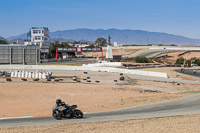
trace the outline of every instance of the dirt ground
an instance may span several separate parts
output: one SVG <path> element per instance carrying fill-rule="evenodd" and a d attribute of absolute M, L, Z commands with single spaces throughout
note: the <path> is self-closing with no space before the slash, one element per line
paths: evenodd
<path fill-rule="evenodd" d="M 0 117 L 32 116 L 51 116 L 51 110 L 57 98 L 60 98 L 68 104 L 77 104 L 79 109 L 85 112 L 94 112 L 111 110 L 147 104 L 164 100 L 172 99 L 188 95 L 192 95 L 187 93 L 183 94 L 177 92 L 192 91 L 199 90 L 200 85 L 184 84 L 177 85 L 176 83 L 157 82 L 151 81 L 132 80 L 125 76 L 126 80 L 123 82 L 114 83 L 113 81 L 117 76 L 111 76 L 111 73 L 97 73 L 88 73 L 89 76 L 96 79 L 91 79 L 93 83 L 87 83 L 81 80 L 81 82 L 73 82 L 72 77 L 75 73 L 69 74 L 56 74 L 55 77 L 62 77 L 63 81 L 59 82 L 52 81 L 48 82 L 44 80 L 38 82 L 30 81 L 24 82 L 19 79 L 15 79 L 11 82 L 6 82 L 4 78 L 0 78 L 0 100 L 1 98 L 0 106 L 6 108 L 0 108 Z M 4 133 L 5 132 L 22 132 L 26 133 L 37 132 L 44 132 L 48 133 L 55 132 L 88 132 L 86 133 L 95 132 L 140 132 L 145 133 L 150 132 L 154 133 L 159 132 L 196 132 L 200 131 L 199 125 L 200 121 L 199 122 L 200 115 L 192 115 L 188 116 L 184 116 L 160 118 L 120 121 L 100 122 L 91 123 L 71 124 L 64 125 L 44 126 L 21 127 L 15 128 L 0 128 L 0 132 Z M 170 72 L 172 70 L 159 68 L 158 71 L 165 72 Z M 76 76 L 81 79 L 85 78 L 83 73 Z M 98 84 L 94 83 L 95 80 L 99 80 L 102 82 Z"/>
<path fill-rule="evenodd" d="M 5 117 L 28 116 L 51 116 L 52 107 L 55 103 L 55 100 L 59 98 L 69 104 L 77 104 L 79 109 L 85 112 L 92 112 L 105 111 L 115 109 L 123 108 L 145 104 L 165 100 L 171 99 L 187 95 L 189 94 L 169 93 L 157 91 L 153 91 L 147 88 L 155 88 L 158 83 L 149 81 L 144 82 L 140 81 L 129 81 L 129 84 L 125 83 L 125 85 L 106 85 L 96 84 L 76 83 L 70 82 L 72 83 L 64 83 L 49 82 L 51 83 L 43 82 L 38 82 L 38 83 L 31 81 L 27 82 L 13 81 L 12 83 L 6 82 L 1 82 L 0 89 L 0 100 L 1 98 L 0 106 L 5 108 L 0 108 L 0 117 Z M 166 83 L 160 83 L 158 90 L 162 88 L 165 89 Z M 167 83 L 167 86 L 175 86 L 171 83 Z M 179 89 L 175 87 L 174 89 Z"/>
<path fill-rule="evenodd" d="M 184 116 L 168 117 L 160 118 L 142 119 L 134 120 L 116 121 L 104 122 L 86 123 L 72 124 L 44 126 L 21 127 L 15 128 L 1 128 L 0 131 L 2 133 L 36 133 L 41 133 L 39 132 L 46 133 L 53 133 L 57 132 L 62 133 L 110 133 L 163 133 L 199 133 L 200 131 L 200 126 L 199 128 L 200 120 L 200 115 L 187 115 L 189 116 Z"/>
<path fill-rule="evenodd" d="M 200 53 L 198 52 L 189 52 L 185 54 L 182 56 L 182 57 L 186 59 L 190 59 L 194 57 L 199 58 L 200 58 Z"/>
<path fill-rule="evenodd" d="M 113 48 L 112 53 L 114 56 L 117 55 L 125 55 L 130 54 L 137 50 L 138 49 L 114 49 Z M 82 52 L 82 54 L 80 55 L 76 55 L 78 56 L 93 57 L 101 57 L 102 55 L 102 53 L 100 52 Z M 106 56 L 106 49 L 104 49 L 103 52 L 103 56 Z"/>

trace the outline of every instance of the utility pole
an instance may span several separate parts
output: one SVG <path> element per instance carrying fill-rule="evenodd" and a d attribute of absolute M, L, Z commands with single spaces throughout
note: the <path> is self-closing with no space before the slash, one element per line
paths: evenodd
<path fill-rule="evenodd" d="M 61 43 L 61 38 L 62 34 L 59 34 L 60 40 L 59 38 L 60 41 L 60 45 Z"/>
<path fill-rule="evenodd" d="M 109 34 L 108 41 L 108 45 L 112 46 L 111 45 L 111 38 Z"/>
<path fill-rule="evenodd" d="M 127 35 L 126 37 L 126 46 L 127 44 Z"/>
<path fill-rule="evenodd" d="M 126 50 L 127 48 L 127 35 L 126 37 Z"/>

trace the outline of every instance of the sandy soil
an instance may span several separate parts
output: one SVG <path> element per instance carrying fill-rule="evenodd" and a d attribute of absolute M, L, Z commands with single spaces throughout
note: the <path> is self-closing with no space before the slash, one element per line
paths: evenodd
<path fill-rule="evenodd" d="M 113 55 L 126 55 L 131 53 L 137 50 L 135 49 L 113 49 L 112 52 Z M 102 55 L 102 53 L 100 52 L 81 52 L 83 53 L 79 56 L 93 57 L 101 57 Z M 106 56 L 106 51 L 104 48 L 103 52 L 103 56 Z"/>
<path fill-rule="evenodd" d="M 129 80 L 120 84 L 111 85 L 110 86 L 108 82 L 106 85 L 98 84 L 77 83 L 73 83 L 71 78 L 71 82 L 63 82 L 57 83 L 53 81 L 49 83 L 41 81 L 39 82 L 35 82 L 31 81 L 25 82 L 14 80 L 11 82 L 1 82 L 0 89 L 0 100 L 1 98 L 0 106 L 5 108 L 0 108 L 0 117 L 30 116 L 51 116 L 51 110 L 54 104 L 56 99 L 61 98 L 69 104 L 77 104 L 79 109 L 80 109 L 84 112 L 91 112 L 104 111 L 121 108 L 140 105 L 179 97 L 184 96 L 189 94 L 165 93 L 162 89 L 167 89 L 165 86 L 171 87 L 175 90 L 180 90 L 184 91 L 190 88 L 186 86 L 184 89 L 182 85 L 174 87 L 173 83 L 159 83 L 158 87 L 158 82 L 146 81 L 142 82 L 142 81 Z M 162 91 L 151 91 L 151 88 L 156 88 Z"/>
<path fill-rule="evenodd" d="M 199 128 L 200 120 L 200 115 L 190 115 L 186 116 L 178 116 L 174 117 L 156 118 L 146 119 L 132 120 L 120 121 L 100 122 L 90 123 L 70 124 L 63 125 L 43 126 L 24 127 L 14 128 L 4 128 L 0 129 L 0 133 L 13 133 L 17 132 L 30 133 L 36 132 L 49 133 L 53 133 L 57 132 L 62 133 L 72 133 L 70 132 L 77 133 L 134 133 L 165 133 L 199 133 L 200 131 L 200 126 Z"/>
<path fill-rule="evenodd" d="M 80 109 L 84 112 L 91 112 L 104 111 L 146 104 L 164 100 L 172 99 L 188 95 L 190 94 L 184 94 L 176 93 L 176 91 L 180 91 L 197 90 L 200 86 L 200 85 L 182 84 L 179 85 L 171 83 L 147 81 L 133 80 L 128 78 L 123 82 L 113 83 L 113 79 L 118 78 L 116 74 L 112 77 L 110 73 L 98 73 L 98 77 L 96 73 L 86 74 L 93 78 L 100 80 L 103 84 L 85 83 L 86 82 L 76 83 L 72 81 L 72 77 L 75 73 L 70 74 L 57 74 L 54 76 L 60 76 L 65 80 L 61 82 L 53 82 L 55 81 L 48 82 L 44 81 L 34 82 L 30 80 L 27 82 L 23 82 L 18 79 L 15 79 L 11 82 L 7 82 L 2 77 L 0 80 L 0 100 L 1 98 L 0 106 L 6 108 L 0 108 L 0 117 L 30 116 L 50 116 L 52 107 L 55 103 L 56 98 L 60 98 L 70 104 L 77 104 L 79 109 Z M 54 132 L 104 132 L 143 132 L 141 133 L 150 132 L 154 133 L 159 132 L 196 132 L 200 131 L 199 124 L 200 115 L 193 115 L 189 116 L 184 116 L 160 118 L 146 119 L 122 121 L 100 122 L 93 123 L 71 124 L 64 125 L 44 126 L 21 127 L 15 128 L 0 128 L 0 132 L 4 133 L 11 132 L 22 132 L 26 133 L 37 132 L 45 132 L 49 133 Z M 170 72 L 171 70 L 167 68 L 160 68 L 156 71 L 166 72 Z M 79 78 L 85 78 L 83 74 L 78 74 Z"/>
<path fill-rule="evenodd" d="M 190 59 L 194 57 L 199 58 L 200 58 L 200 52 L 190 52 L 188 53 L 183 55 L 182 57 L 186 59 Z"/>
<path fill-rule="evenodd" d="M 178 55 L 184 53 L 186 51 L 177 51 L 179 52 L 175 52 L 164 54 L 159 55 L 161 56 L 168 55 L 169 56 L 178 57 Z"/>
<path fill-rule="evenodd" d="M 164 62 L 169 62 L 173 64 L 175 64 L 175 63 L 177 59 L 178 58 L 182 57 L 188 60 L 189 59 L 194 58 L 192 57 L 200 58 L 200 53 L 198 52 L 189 52 L 181 56 L 177 56 L 180 54 L 185 52 L 183 51 L 179 51 L 181 52 L 174 52 L 160 55 L 160 56 L 167 55 L 172 57 L 163 58 L 162 60 L 166 61 Z"/>

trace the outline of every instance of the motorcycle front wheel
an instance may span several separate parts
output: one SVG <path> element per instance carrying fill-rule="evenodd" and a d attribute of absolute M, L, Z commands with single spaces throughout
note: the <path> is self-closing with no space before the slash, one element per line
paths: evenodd
<path fill-rule="evenodd" d="M 58 110 L 55 111 L 54 110 L 52 116 L 57 120 L 61 120 L 63 117 L 62 112 Z"/>

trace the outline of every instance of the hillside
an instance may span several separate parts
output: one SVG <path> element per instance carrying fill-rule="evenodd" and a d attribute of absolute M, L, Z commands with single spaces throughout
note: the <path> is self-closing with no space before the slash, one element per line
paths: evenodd
<path fill-rule="evenodd" d="M 74 40 L 78 41 L 81 40 L 94 41 L 99 37 L 103 37 L 107 39 L 109 35 L 111 35 L 112 41 L 116 41 L 122 44 L 132 44 L 168 44 L 187 45 L 192 45 L 194 44 L 199 45 L 200 43 L 200 39 L 193 39 L 182 36 L 164 33 L 156 32 L 151 32 L 139 30 L 130 30 L 110 29 L 106 30 L 100 29 L 76 29 L 72 30 L 64 30 L 60 31 L 50 32 L 50 37 L 51 37 L 53 41 L 56 37 L 58 41 L 60 37 L 62 41 L 63 40 Z M 18 38 L 26 39 L 26 34 L 20 34 L 22 35 L 6 38 L 9 40 L 15 39 Z"/>

